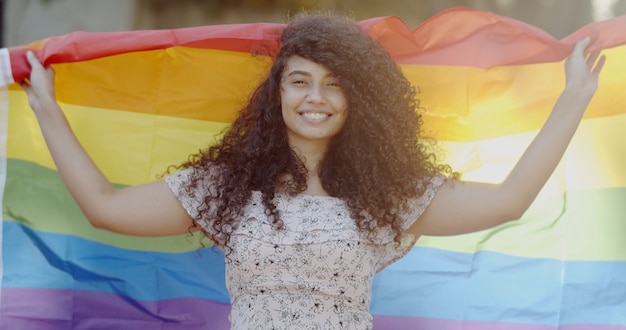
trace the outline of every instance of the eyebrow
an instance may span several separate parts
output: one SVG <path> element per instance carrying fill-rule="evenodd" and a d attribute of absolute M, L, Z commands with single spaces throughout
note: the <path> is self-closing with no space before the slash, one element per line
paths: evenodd
<path fill-rule="evenodd" d="M 286 75 L 289 76 L 296 75 L 300 75 L 311 76 L 311 73 L 310 73 L 306 71 L 299 70 L 295 70 L 290 72 Z"/>
<path fill-rule="evenodd" d="M 300 70 L 295 70 L 290 72 L 285 76 L 300 75 L 311 76 L 313 75 L 309 72 Z M 330 73 L 328 73 L 325 77 L 333 78 L 337 78 L 334 74 Z"/>

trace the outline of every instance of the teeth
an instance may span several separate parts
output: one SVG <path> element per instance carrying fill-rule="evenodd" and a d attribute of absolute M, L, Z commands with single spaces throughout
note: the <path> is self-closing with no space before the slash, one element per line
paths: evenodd
<path fill-rule="evenodd" d="M 306 112 L 308 113 L 303 113 L 302 116 L 308 119 L 314 120 L 318 120 L 326 118 L 328 115 L 324 113 L 316 113 Z"/>

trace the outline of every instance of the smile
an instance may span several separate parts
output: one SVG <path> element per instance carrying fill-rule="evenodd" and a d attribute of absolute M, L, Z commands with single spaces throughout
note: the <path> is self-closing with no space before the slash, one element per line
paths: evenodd
<path fill-rule="evenodd" d="M 300 114 L 303 117 L 308 120 L 318 121 L 323 120 L 331 116 L 330 115 L 330 114 L 318 112 L 305 112 Z"/>

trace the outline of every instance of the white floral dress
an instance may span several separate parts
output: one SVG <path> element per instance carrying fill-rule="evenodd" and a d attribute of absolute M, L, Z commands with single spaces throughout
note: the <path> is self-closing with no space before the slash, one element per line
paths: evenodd
<path fill-rule="evenodd" d="M 260 192 L 254 192 L 245 208 L 242 222 L 231 237 L 232 253 L 226 260 L 226 284 L 230 294 L 232 307 L 230 315 L 231 327 L 238 330 L 275 329 L 372 329 L 372 317 L 369 312 L 373 275 L 406 254 L 416 242 L 416 236 L 404 234 L 400 244 L 394 242 L 392 230 L 380 230 L 374 243 L 368 240 L 358 231 L 346 205 L 340 198 L 306 195 L 290 196 L 279 193 L 274 201 L 286 229 L 278 231 L 271 227 L 270 220 L 265 214 Z M 197 209 L 203 194 L 192 192 L 188 194 L 182 189 L 188 181 L 189 169 L 167 176 L 166 182 L 184 207 L 200 226 L 211 233 L 210 219 L 199 218 Z M 437 176 L 427 182 L 428 186 L 423 196 L 411 201 L 411 208 L 404 218 L 404 229 L 408 227 L 420 216 L 445 178 Z"/>

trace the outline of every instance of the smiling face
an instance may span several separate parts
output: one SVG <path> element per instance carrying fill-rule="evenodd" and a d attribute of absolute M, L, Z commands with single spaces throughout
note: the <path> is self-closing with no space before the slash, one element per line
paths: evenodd
<path fill-rule="evenodd" d="M 286 126 L 288 138 L 290 145 L 295 146 L 305 143 L 321 143 L 325 146 L 341 129 L 346 119 L 348 106 L 346 98 L 335 76 L 322 65 L 298 56 L 293 56 L 287 60 L 281 81 L 281 97 L 282 115 Z"/>

